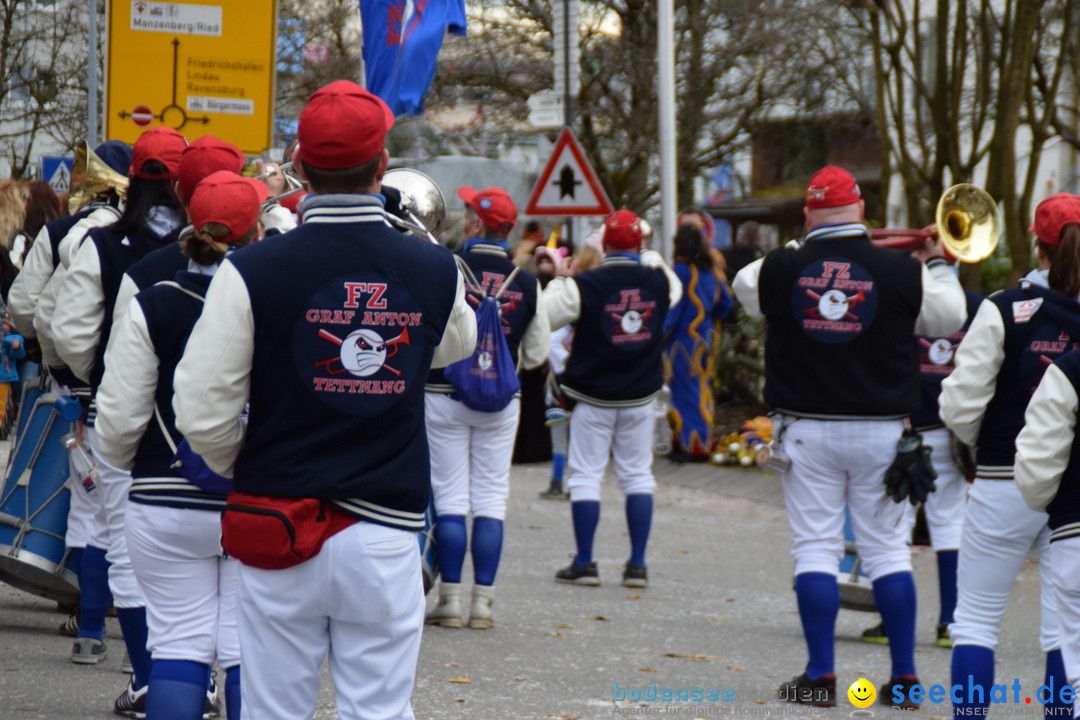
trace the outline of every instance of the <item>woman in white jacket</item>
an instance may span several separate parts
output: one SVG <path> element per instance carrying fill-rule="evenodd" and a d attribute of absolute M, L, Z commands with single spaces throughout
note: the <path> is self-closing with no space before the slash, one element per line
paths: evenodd
<path fill-rule="evenodd" d="M 236 623 L 236 561 L 222 555 L 220 540 L 220 513 L 225 503 L 224 493 L 190 482 L 173 467 L 174 453 L 182 439 L 175 427 L 172 407 L 173 375 L 191 330 L 200 315 L 209 281 L 228 251 L 257 240 L 260 204 L 268 197 L 265 184 L 222 170 L 200 181 L 191 199 L 189 213 L 196 232 L 183 241 L 182 251 L 191 261 L 188 270 L 179 272 L 174 281 L 159 283 L 135 295 L 122 322 L 115 327 L 106 353 L 104 377 L 98 392 L 98 425 L 102 452 L 115 466 L 131 469 L 133 479 L 126 518 L 126 536 L 134 570 L 147 602 L 148 646 L 155 661 L 147 692 L 131 689 L 132 704 L 144 708 L 149 717 L 165 720 L 198 720 L 205 712 L 207 678 L 215 659 L 226 672 L 225 691 L 228 720 L 239 719 L 239 645 Z"/>

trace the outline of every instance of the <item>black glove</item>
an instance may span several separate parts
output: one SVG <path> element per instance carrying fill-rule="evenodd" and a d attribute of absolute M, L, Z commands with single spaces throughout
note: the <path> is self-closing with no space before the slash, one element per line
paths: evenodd
<path fill-rule="evenodd" d="M 913 506 L 925 502 L 928 495 L 936 489 L 935 482 L 937 475 L 930 460 L 931 448 L 923 446 L 921 435 L 909 428 L 904 433 L 898 443 L 896 457 L 886 472 L 884 480 L 887 495 L 895 502 L 900 503 L 907 499 Z"/>

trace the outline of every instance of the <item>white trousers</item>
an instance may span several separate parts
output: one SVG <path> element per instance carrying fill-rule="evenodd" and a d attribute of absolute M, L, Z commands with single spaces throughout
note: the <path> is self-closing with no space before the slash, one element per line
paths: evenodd
<path fill-rule="evenodd" d="M 796 574 L 815 572 L 837 575 L 844 552 L 843 531 L 845 505 L 849 505 L 856 546 L 865 571 L 872 581 L 893 573 L 912 570 L 909 544 L 912 511 L 909 503 L 894 503 L 885 493 L 884 474 L 895 457 L 897 444 L 903 430 L 903 421 L 825 421 L 798 419 L 785 426 L 784 445 L 792 464 L 782 477 L 785 504 L 793 536 L 792 553 Z"/>
<path fill-rule="evenodd" d="M 1053 586 L 1061 632 L 1061 648 L 1066 674 L 1075 691 L 1080 691 L 1080 537 L 1072 537 L 1050 543 L 1049 548 L 1050 575 Z M 1074 717 L 1080 716 L 1080 692 L 1078 692 L 1074 707 Z"/>
<path fill-rule="evenodd" d="M 955 645 L 974 645 L 995 649 L 1009 596 L 1022 564 L 1033 544 L 1037 545 L 1040 560 L 1047 558 L 1050 531 L 1046 524 L 1048 515 L 1028 508 L 1014 482 L 1010 480 L 975 479 L 968 496 L 958 562 L 958 602 L 950 632 Z M 1040 643 L 1042 651 L 1048 652 L 1061 647 L 1055 596 L 1049 573 L 1040 568 L 1041 602 Z"/>
<path fill-rule="evenodd" d="M 221 513 L 216 511 L 162 507 L 132 502 L 128 504 L 126 528 L 127 544 L 136 577 L 146 601 L 148 632 L 148 648 L 155 660 L 188 660 L 212 665 L 215 660 L 226 670 L 240 663 L 237 623 L 237 582 L 239 562 L 223 554 L 221 546 Z"/>
<path fill-rule="evenodd" d="M 934 552 L 956 550 L 960 547 L 961 532 L 963 523 L 964 505 L 967 497 L 968 485 L 959 469 L 955 465 L 950 447 L 950 433 L 945 427 L 922 432 L 924 444 L 932 448 L 931 460 L 938 476 L 935 482 L 936 490 L 928 496 L 923 506 Z"/>
<path fill-rule="evenodd" d="M 85 433 L 90 445 L 97 472 L 104 494 L 104 504 L 109 540 L 106 557 L 109 562 L 109 584 L 116 608 L 135 608 L 144 607 L 145 603 L 135 578 L 127 548 L 124 527 L 128 495 L 131 485 L 131 473 L 111 465 L 101 454 L 97 432 L 93 427 L 86 427 Z"/>
<path fill-rule="evenodd" d="M 579 402 L 575 405 L 570 421 L 570 434 L 567 484 L 572 502 L 601 500 L 600 488 L 609 457 L 613 460 L 614 468 L 620 487 L 625 494 L 653 494 L 656 485 L 652 470 L 654 421 L 654 401 L 644 406 L 627 408 L 602 408 Z"/>
<path fill-rule="evenodd" d="M 444 394 L 426 393 L 425 398 L 425 417 L 429 446 L 432 491 L 437 515 L 467 515 L 471 508 L 474 517 L 486 517 L 502 521 L 505 517 L 512 457 L 520 413 L 520 400 L 515 398 L 501 411 L 492 413 L 475 411 Z"/>
<path fill-rule="evenodd" d="M 319 668 L 327 653 L 340 720 L 410 720 L 414 717 L 410 703 L 423 625 L 424 598 L 416 533 L 360 521 L 329 538 L 319 554 L 305 562 L 284 570 L 265 570 L 240 565 L 240 640 L 243 663 L 242 720 L 310 720 L 314 715 L 320 682 Z"/>
<path fill-rule="evenodd" d="M 66 546 L 72 548 L 83 548 L 91 546 L 105 550 L 109 549 L 109 538 L 104 499 L 104 489 L 95 469 L 84 431 L 84 440 L 79 446 L 68 453 L 69 465 L 70 502 L 65 539 Z M 90 479 L 90 483 L 83 483 L 86 477 Z"/>

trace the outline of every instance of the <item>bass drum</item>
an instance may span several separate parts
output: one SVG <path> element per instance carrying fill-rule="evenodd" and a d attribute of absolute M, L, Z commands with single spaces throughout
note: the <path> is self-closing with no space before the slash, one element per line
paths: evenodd
<path fill-rule="evenodd" d="M 28 389 L 17 425 L 20 431 L 11 455 L 0 494 L 0 580 L 24 591 L 66 603 L 75 603 L 78 598 L 77 576 L 65 567 L 67 556 L 65 537 L 70 499 L 68 454 L 63 438 L 72 431 L 72 423 L 81 416 L 81 405 L 71 397 L 50 393 L 33 398 L 34 393 Z"/>

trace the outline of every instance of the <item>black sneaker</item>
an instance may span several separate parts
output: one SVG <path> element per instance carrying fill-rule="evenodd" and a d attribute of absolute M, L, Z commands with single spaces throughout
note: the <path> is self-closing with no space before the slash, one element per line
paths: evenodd
<path fill-rule="evenodd" d="M 148 690 L 148 684 L 135 691 L 134 686 L 135 680 L 132 676 L 127 687 L 114 703 L 114 713 L 121 716 L 143 720 L 146 716 L 146 698 Z"/>
<path fill-rule="evenodd" d="M 836 707 L 836 681 L 835 674 L 827 674 L 813 680 L 805 673 L 781 685 L 777 692 L 777 699 L 795 703 L 807 704 L 817 707 Z"/>
<path fill-rule="evenodd" d="M 552 484 L 549 488 L 539 493 L 539 497 L 542 499 L 551 500 L 569 500 L 569 493 L 562 489 L 561 485 Z"/>
<path fill-rule="evenodd" d="M 902 710 L 920 710 L 920 703 L 911 700 L 911 688 L 920 683 L 916 675 L 904 675 L 899 677 L 894 676 L 890 678 L 888 684 L 882 687 L 878 694 L 879 703 Z M 897 693 L 903 698 L 901 702 L 895 702 L 894 698 Z"/>
<path fill-rule="evenodd" d="M 864 630 L 861 635 L 861 640 L 865 642 L 883 645 L 889 645 L 888 637 L 883 628 L 883 623 L 879 622 L 876 626 Z"/>
<path fill-rule="evenodd" d="M 599 586 L 601 583 L 598 574 L 597 563 L 594 561 L 584 566 L 578 565 L 574 559 L 567 567 L 560 570 L 554 575 L 557 582 L 587 586 Z"/>
<path fill-rule="evenodd" d="M 628 561 L 623 571 L 622 578 L 622 586 L 630 588 L 648 588 L 647 569 L 644 564 L 629 563 Z"/>
<path fill-rule="evenodd" d="M 949 630 L 949 623 L 937 624 L 936 633 L 936 646 L 942 648 L 948 649 L 953 647 L 953 642 Z"/>

